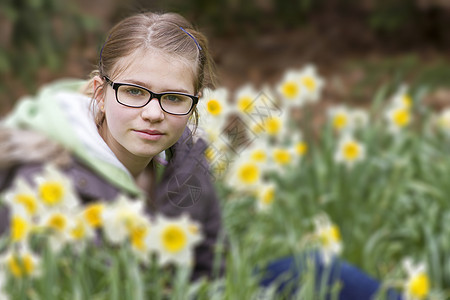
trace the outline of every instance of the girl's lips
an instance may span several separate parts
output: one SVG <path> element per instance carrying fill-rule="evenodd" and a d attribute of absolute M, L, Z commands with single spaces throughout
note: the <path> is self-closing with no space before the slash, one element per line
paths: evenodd
<path fill-rule="evenodd" d="M 135 133 L 140 137 L 144 139 L 149 140 L 155 141 L 160 139 L 164 134 L 159 131 L 155 130 L 134 130 Z"/>

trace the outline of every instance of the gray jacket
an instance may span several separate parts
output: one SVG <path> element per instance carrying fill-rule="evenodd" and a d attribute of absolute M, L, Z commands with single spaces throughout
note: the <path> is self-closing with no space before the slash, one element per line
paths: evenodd
<path fill-rule="evenodd" d="M 195 264 L 193 274 L 193 279 L 203 276 L 211 276 L 214 258 L 214 248 L 222 231 L 222 223 L 220 206 L 203 153 L 206 147 L 204 140 L 199 139 L 194 143 L 189 129 L 187 127 L 182 136 L 177 143 L 170 148 L 171 156 L 163 170 L 159 170 L 158 182 L 151 191 L 144 191 L 149 195 L 147 208 L 149 214 L 157 212 L 169 216 L 176 216 L 185 213 L 202 225 L 204 241 L 195 248 Z M 70 161 L 61 168 L 73 182 L 80 199 L 85 203 L 100 199 L 111 201 L 122 191 L 86 166 L 74 157 L 71 157 Z M 4 191 L 11 186 L 15 178 L 22 176 L 30 181 L 33 175 L 42 170 L 43 162 L 36 161 L 32 162 L 28 161 L 22 162 L 18 161 L 0 169 L 0 192 Z M 4 233 L 9 228 L 9 215 L 7 209 L 3 205 L 0 209 L 0 234 Z"/>

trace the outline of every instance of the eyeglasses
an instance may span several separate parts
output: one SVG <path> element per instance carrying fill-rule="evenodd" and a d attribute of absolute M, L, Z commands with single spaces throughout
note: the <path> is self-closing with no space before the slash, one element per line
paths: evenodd
<path fill-rule="evenodd" d="M 108 77 L 104 76 L 103 77 L 110 86 L 114 89 L 117 102 L 127 107 L 140 108 L 146 106 L 151 100 L 155 98 L 157 99 L 162 110 L 167 113 L 175 115 L 186 115 L 190 113 L 193 108 L 198 102 L 198 97 L 187 94 L 174 92 L 162 93 L 155 93 L 141 86 L 127 83 L 116 83 L 110 80 Z"/>

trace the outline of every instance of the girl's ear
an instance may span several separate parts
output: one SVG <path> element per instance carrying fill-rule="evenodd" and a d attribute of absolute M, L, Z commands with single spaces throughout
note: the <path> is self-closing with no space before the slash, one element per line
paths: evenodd
<path fill-rule="evenodd" d="M 96 76 L 91 80 L 93 80 L 94 98 L 96 100 L 98 108 L 102 111 L 104 111 L 104 99 L 105 95 L 104 86 L 104 81 L 100 76 Z"/>

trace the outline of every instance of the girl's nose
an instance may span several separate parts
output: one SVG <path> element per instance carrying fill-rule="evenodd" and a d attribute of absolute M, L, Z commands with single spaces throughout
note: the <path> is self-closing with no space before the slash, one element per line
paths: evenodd
<path fill-rule="evenodd" d="M 142 108 L 141 115 L 142 118 L 151 122 L 158 122 L 163 120 L 164 118 L 164 111 L 162 110 L 158 101 L 158 99 L 154 98 L 146 105 L 146 106 Z"/>

